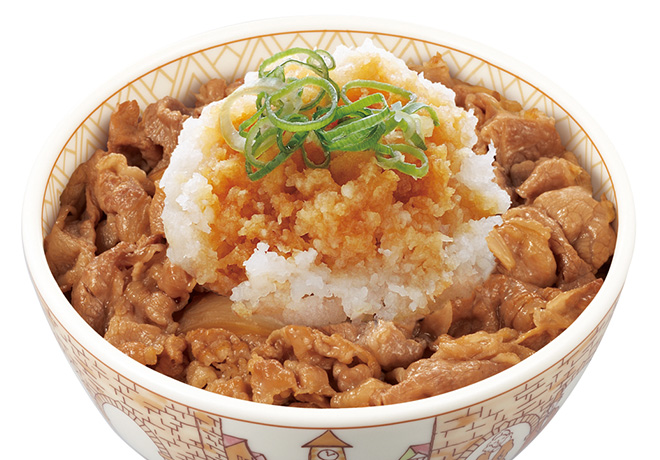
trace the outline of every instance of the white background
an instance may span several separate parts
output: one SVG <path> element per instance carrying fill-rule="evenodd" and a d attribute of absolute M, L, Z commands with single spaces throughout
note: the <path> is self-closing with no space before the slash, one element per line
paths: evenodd
<path fill-rule="evenodd" d="M 659 322 L 657 239 L 660 82 L 658 67 L 660 37 L 658 19 L 649 2 L 638 0 L 620 2 L 444 1 L 409 0 L 371 2 L 355 0 L 259 1 L 112 1 L 99 3 L 77 1 L 15 1 L 2 7 L 0 86 L 0 149 L 2 157 L 1 195 L 4 201 L 1 246 L 3 299 L 0 332 L 2 363 L 0 379 L 0 458 L 134 459 L 139 457 L 114 434 L 85 394 L 56 343 L 30 285 L 21 250 L 20 225 L 21 200 L 28 172 L 45 140 L 59 122 L 89 94 L 116 73 L 176 41 L 225 25 L 271 17 L 306 14 L 349 14 L 395 19 L 431 26 L 480 41 L 526 63 L 555 82 L 576 99 L 607 132 L 623 159 L 635 192 L 638 220 L 636 251 L 621 300 L 605 338 L 580 383 L 553 421 L 520 456 L 519 460 L 582 459 L 657 459 L 659 400 L 657 393 L 657 339 Z"/>

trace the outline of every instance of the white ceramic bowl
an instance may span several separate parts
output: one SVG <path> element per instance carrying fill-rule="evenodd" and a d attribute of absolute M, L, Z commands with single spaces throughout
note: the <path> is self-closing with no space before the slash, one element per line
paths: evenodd
<path fill-rule="evenodd" d="M 39 299 L 56 337 L 81 382 L 108 423 L 138 452 L 148 459 L 255 458 L 270 460 L 295 458 L 324 459 L 478 459 L 496 455 L 510 460 L 542 430 L 570 393 L 593 354 L 607 326 L 624 283 L 633 250 L 634 212 L 630 188 L 621 162 L 601 130 L 568 95 L 523 64 L 482 45 L 435 30 L 405 24 L 369 21 L 363 18 L 315 17 L 283 19 L 243 24 L 200 35 L 167 50 L 117 76 L 66 120 L 46 145 L 33 170 L 25 197 L 23 223 L 24 255 Z M 495 89 L 527 107 L 536 107 L 556 118 L 558 128 L 569 150 L 574 151 L 592 176 L 596 195 L 603 194 L 617 206 L 618 240 L 609 272 L 599 293 L 585 311 L 561 336 L 521 364 L 483 381 L 444 395 L 392 406 L 351 409 L 306 409 L 263 405 L 220 396 L 168 378 L 128 358 L 104 340 L 79 317 L 59 289 L 47 266 L 42 243 L 58 212 L 58 198 L 73 169 L 105 143 L 110 112 L 122 101 L 136 99 L 142 108 L 167 94 L 189 103 L 200 81 L 220 74 L 230 81 L 257 67 L 259 59 L 290 46 L 318 47 L 332 51 L 338 44 L 359 45 L 366 37 L 409 62 L 419 63 L 441 51 L 457 77 Z"/>

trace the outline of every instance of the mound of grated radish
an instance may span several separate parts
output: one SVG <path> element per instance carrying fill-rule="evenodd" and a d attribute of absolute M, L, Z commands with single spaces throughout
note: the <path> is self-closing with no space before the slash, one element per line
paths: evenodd
<path fill-rule="evenodd" d="M 323 325 L 350 320 L 420 318 L 440 302 L 466 293 L 487 278 L 496 265 L 484 239 L 510 204 L 508 194 L 496 185 L 493 169 L 494 148 L 485 155 L 474 154 L 476 117 L 455 105 L 453 92 L 439 83 L 432 83 L 406 66 L 405 62 L 368 41 L 356 48 L 339 47 L 333 54 L 337 65 L 330 75 L 339 86 L 356 79 L 379 80 L 417 93 L 418 99 L 434 108 L 441 123 L 437 127 L 421 111 L 418 117 L 424 132 L 430 169 L 426 177 L 415 179 L 377 165 L 371 152 L 334 152 L 328 169 L 307 169 L 296 154 L 261 180 L 252 182 L 246 178 L 244 155 L 230 148 L 219 127 L 224 100 L 206 106 L 200 117 L 187 119 L 170 163 L 159 183 L 166 195 L 162 217 L 169 246 L 168 257 L 196 278 L 197 282 L 233 301 L 233 310 L 242 316 L 266 315 L 290 324 Z M 254 95 L 233 103 L 231 117 L 236 126 L 255 111 Z M 258 84 L 257 75 L 247 74 L 244 85 Z"/>

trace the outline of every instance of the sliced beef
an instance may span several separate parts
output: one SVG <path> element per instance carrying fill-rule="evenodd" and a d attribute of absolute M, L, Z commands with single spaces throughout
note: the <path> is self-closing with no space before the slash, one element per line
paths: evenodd
<path fill-rule="evenodd" d="M 92 195 L 93 202 L 104 214 L 104 218 L 100 224 L 98 239 L 98 243 L 102 251 L 111 247 L 120 242 L 134 243 L 143 237 L 150 236 L 150 221 L 148 212 L 155 189 L 153 182 L 148 179 L 144 171 L 137 167 L 128 165 L 125 155 L 111 153 L 101 155 L 89 173 L 89 185 Z"/>
<path fill-rule="evenodd" d="M 492 275 L 476 292 L 470 299 L 464 299 L 454 302 L 454 322 L 449 332 L 453 336 L 462 336 L 476 333 L 480 331 L 493 332 L 506 328 L 510 328 L 535 339 L 525 342 L 526 346 L 534 350 L 540 349 L 557 336 L 576 319 L 593 298 L 602 284 L 602 279 L 596 279 L 567 291 L 552 287 L 542 288 L 502 275 Z"/>
<path fill-rule="evenodd" d="M 155 180 L 160 177 L 169 163 L 172 154 L 178 142 L 178 137 L 183 127 L 184 122 L 193 112 L 176 99 L 170 97 L 166 97 L 153 104 L 148 105 L 144 112 L 140 127 L 143 131 L 145 136 L 162 149 L 162 155 L 150 172 L 150 176 Z"/>
<path fill-rule="evenodd" d="M 413 338 L 411 333 L 406 334 L 405 331 L 398 327 L 392 321 L 379 321 L 368 323 L 365 330 L 357 341 L 372 353 L 380 365 L 385 370 L 390 370 L 399 367 L 405 367 L 423 356 L 427 346 L 426 342 L 419 338 Z"/>
<path fill-rule="evenodd" d="M 487 360 L 452 361 L 441 359 L 429 359 L 416 362 L 406 370 L 406 375 L 403 381 L 383 391 L 375 398 L 378 405 L 399 403 L 411 401 L 441 394 L 461 388 L 496 374 L 509 367 L 509 363 L 499 363 Z"/>
<path fill-rule="evenodd" d="M 557 190 L 553 190 L 543 193 L 534 201 L 533 206 L 542 209 L 560 224 L 568 240 L 576 250 L 580 257 L 592 266 L 596 270 L 602 266 L 612 255 L 616 241 L 616 234 L 611 225 L 615 217 L 614 205 L 605 199 L 598 201 L 592 197 L 591 193 L 583 187 L 577 186 L 572 186 Z"/>
<path fill-rule="evenodd" d="M 168 164 L 170 156 L 176 145 L 184 121 L 192 114 L 192 110 L 188 108 L 176 99 L 166 96 L 155 103 L 147 105 L 142 116 L 137 101 L 128 101 L 121 103 L 111 117 L 109 128 L 107 148 L 109 152 L 120 153 L 128 158 L 129 164 L 137 166 L 146 171 L 160 174 Z"/>
<path fill-rule="evenodd" d="M 203 84 L 195 95 L 195 108 L 202 108 L 212 102 L 218 101 L 227 96 L 227 82 L 221 78 L 214 78 Z"/>
<path fill-rule="evenodd" d="M 94 167 L 92 159 L 76 168 L 72 175 L 60 198 L 60 210 L 53 227 L 44 240 L 44 248 L 49 267 L 63 292 L 68 293 L 81 277 L 87 266 L 96 255 L 96 243 L 97 225 L 101 217 L 101 211 L 91 202 L 88 190 L 89 170 Z"/>
<path fill-rule="evenodd" d="M 146 170 L 153 168 L 162 158 L 162 148 L 154 143 L 144 132 L 140 125 L 140 108 L 136 100 L 122 102 L 112 114 L 110 118 L 108 135 L 107 150 L 111 152 L 124 154 L 127 158 L 130 165 L 134 165 Z"/>
<path fill-rule="evenodd" d="M 453 308 L 453 322 L 449 332 L 450 336 L 458 337 L 483 331 L 494 333 L 504 327 L 512 328 L 524 333 L 534 327 L 532 316 L 535 310 L 544 306 L 547 301 L 544 289 L 508 276 L 495 274 L 490 276 L 485 283 L 478 287 L 470 298 L 458 299 L 452 302 Z"/>
<path fill-rule="evenodd" d="M 520 217 L 505 213 L 503 223 L 492 230 L 487 237 L 488 247 L 495 256 L 498 263 L 497 267 L 498 271 L 523 282 L 530 283 L 540 287 L 545 287 L 554 285 L 557 279 L 557 265 L 554 254 L 550 246 L 551 230 L 537 220 Z"/>
<path fill-rule="evenodd" d="M 138 322 L 152 324 L 164 330 L 172 328 L 173 322 L 172 315 L 186 304 L 195 283 L 182 269 L 171 264 L 165 255 L 166 246 L 155 237 L 142 239 L 137 243 L 121 242 L 94 258 L 88 265 L 80 280 L 73 288 L 72 297 L 73 306 L 90 325 L 101 335 L 105 335 L 110 320 L 114 315 L 127 316 Z"/>
<path fill-rule="evenodd" d="M 405 402 L 437 395 L 461 388 L 496 374 L 516 364 L 533 353 L 530 349 L 516 343 L 518 332 L 508 329 L 503 329 L 494 333 L 481 332 L 458 338 L 447 336 L 439 337 L 435 345 L 437 350 L 430 358 L 417 360 L 397 375 L 399 381 L 390 387 L 378 389 L 369 401 L 371 405 L 390 404 Z"/>
<path fill-rule="evenodd" d="M 187 345 L 184 339 L 175 335 L 166 332 L 158 326 L 137 322 L 129 317 L 117 315 L 110 319 L 105 337 L 107 341 L 132 358 L 141 363 L 149 366 L 161 373 L 180 380 L 184 375 L 188 361 L 186 353 Z"/>
<path fill-rule="evenodd" d="M 550 157 L 560 156 L 565 150 L 554 125 L 554 120 L 534 109 L 530 109 L 516 113 L 503 110 L 498 111 L 495 115 L 484 123 L 478 134 L 479 140 L 475 149 L 485 149 L 488 144 L 492 143 L 497 147 L 496 159 L 499 165 L 503 167 L 505 171 L 509 171 L 513 165 L 526 160 L 537 160 L 542 157 Z"/>
<path fill-rule="evenodd" d="M 566 237 L 562 228 L 557 221 L 548 216 L 542 209 L 532 206 L 521 206 L 508 210 L 504 215 L 508 218 L 520 218 L 537 221 L 550 230 L 549 246 L 553 253 L 556 261 L 557 269 L 557 278 L 556 287 L 563 290 L 569 290 L 592 281 L 595 279 L 593 267 L 588 263 L 582 259 L 570 242 Z"/>
<path fill-rule="evenodd" d="M 534 164 L 534 168 L 521 185 L 516 188 L 517 194 L 525 200 L 526 204 L 532 203 L 538 196 L 547 191 L 560 189 L 573 186 L 581 186 L 591 194 L 592 190 L 590 175 L 578 164 L 572 162 L 564 158 L 552 158 L 550 159 L 542 159 Z"/>
<path fill-rule="evenodd" d="M 498 92 L 488 88 L 478 85 L 473 85 L 452 77 L 448 66 L 439 53 L 429 60 L 418 66 L 411 66 L 411 69 L 423 74 L 425 78 L 433 82 L 438 82 L 452 89 L 455 93 L 455 100 L 456 104 L 462 107 L 466 105 L 466 100 L 473 95 L 486 94 L 502 104 L 506 109 L 516 111 L 521 109 L 520 103 L 502 98 Z"/>
<path fill-rule="evenodd" d="M 532 313 L 534 327 L 522 335 L 518 342 L 534 350 L 539 350 L 557 337 L 574 322 L 594 298 L 602 286 L 603 280 L 598 278 L 588 283 L 568 291 L 564 291 L 553 289 L 544 294 L 550 299 L 542 308 L 535 309 Z"/>

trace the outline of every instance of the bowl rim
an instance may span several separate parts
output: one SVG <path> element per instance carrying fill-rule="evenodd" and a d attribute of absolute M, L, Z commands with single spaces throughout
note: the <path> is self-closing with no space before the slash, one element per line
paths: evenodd
<path fill-rule="evenodd" d="M 175 43 L 117 74 L 85 99 L 69 116 L 63 119 L 44 145 L 33 166 L 25 191 L 21 223 L 24 256 L 33 285 L 44 309 L 51 311 L 51 317 L 86 351 L 114 371 L 148 391 L 204 412 L 230 419 L 263 425 L 309 429 L 318 428 L 355 428 L 391 425 L 430 418 L 491 400 L 535 378 L 580 347 L 595 329 L 605 325 L 623 287 L 632 256 L 635 237 L 635 213 L 631 188 L 623 165 L 612 144 L 588 113 L 570 96 L 542 75 L 523 63 L 481 43 L 438 29 L 405 22 L 350 16 L 309 16 L 301 15 L 244 22 L 206 32 Z M 43 252 L 42 213 L 46 184 L 55 162 L 69 138 L 99 105 L 122 88 L 154 69 L 198 51 L 248 38 L 300 31 L 346 31 L 405 37 L 413 40 L 439 44 L 474 56 L 510 73 L 534 86 L 569 114 L 593 141 L 608 170 L 615 194 L 618 218 L 618 237 L 609 273 L 600 290 L 589 306 L 572 325 L 557 338 L 520 364 L 479 382 L 448 393 L 420 400 L 385 406 L 327 410 L 273 406 L 231 398 L 199 389 L 156 372 L 131 359 L 102 338 L 77 314 L 59 288 L 51 274 Z"/>

